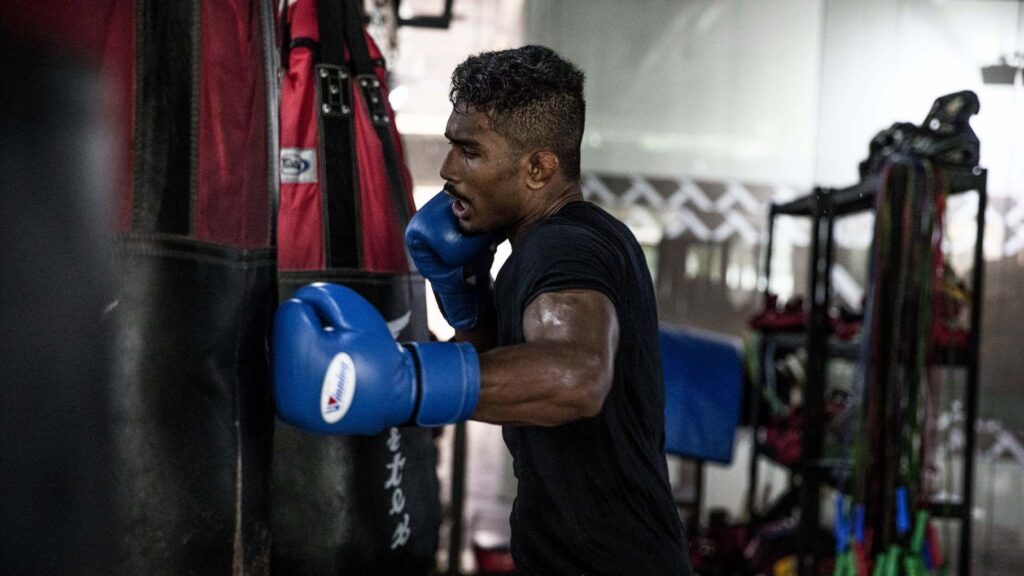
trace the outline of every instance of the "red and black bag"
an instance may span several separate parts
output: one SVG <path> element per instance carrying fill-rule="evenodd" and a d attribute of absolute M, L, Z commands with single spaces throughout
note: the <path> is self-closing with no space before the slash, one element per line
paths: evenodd
<path fill-rule="evenodd" d="M 388 98 L 387 74 L 381 52 L 363 28 L 361 10 L 355 1 L 335 0 L 300 0 L 289 3 L 282 27 L 286 72 L 282 84 L 281 131 L 281 200 L 278 224 L 279 269 L 283 271 L 309 271 L 342 269 L 398 273 L 410 271 L 402 240 L 412 205 L 411 180 Z"/>
<path fill-rule="evenodd" d="M 402 236 L 412 208 L 411 182 L 388 98 L 387 76 L 380 51 L 364 30 L 361 3 L 357 0 L 297 0 L 288 4 L 281 16 L 282 61 L 286 68 L 281 91 L 281 186 L 278 239 L 280 298 L 288 298 L 295 289 L 314 281 L 337 282 L 358 291 L 383 314 L 397 339 L 427 340 L 424 280 L 410 271 Z M 433 570 L 440 514 L 433 432 L 425 429 L 394 428 L 374 437 L 332 437 L 309 434 L 279 423 L 275 433 L 272 493 L 273 571 L 300 574 L 430 574 Z"/>
<path fill-rule="evenodd" d="M 118 108 L 114 120 L 119 129 L 112 211 L 117 234 L 116 293 L 103 316 L 115 332 L 111 410 L 115 552 L 103 570 L 112 574 L 266 574 L 270 559 L 269 495 L 274 418 L 269 376 L 268 337 L 277 300 L 273 226 L 276 150 L 272 132 L 276 81 L 267 59 L 274 49 L 274 12 L 270 0 L 224 0 L 216 2 L 167 2 L 160 0 L 118 0 L 108 12 L 103 69 L 120 80 L 112 100 Z"/>
<path fill-rule="evenodd" d="M 278 153 L 275 0 L 193 1 L 109 0 L 82 11 L 46 2 L 3 8 L 2 29 L 29 21 L 40 21 L 41 46 L 3 36 L 4 56 L 18 82 L 5 84 L 0 100 L 16 114 L 3 117 L 1 134 L 14 152 L 0 166 L 12 191 L 0 205 L 1 284 L 10 303 L 0 308 L 14 335 L 0 346 L 11 363 L 4 381 L 6 402 L 0 421 L 4 440 L 3 501 L 0 572 L 93 574 L 269 574 L 273 537 L 275 573 L 429 574 L 433 565 L 439 513 L 431 431 L 393 429 L 381 437 L 352 439 L 311 437 L 275 422 L 267 351 L 279 291 L 275 241 Z M 409 339 L 426 337 L 423 284 L 407 272 L 400 236 L 408 209 L 408 180 L 386 102 L 374 102 L 371 91 L 348 94 L 355 112 L 348 155 L 325 143 L 324 151 L 358 169 L 359 195 L 345 195 L 330 184 L 316 200 L 325 219 L 316 221 L 295 206 L 290 188 L 283 196 L 281 296 L 306 280 L 333 280 L 357 286 Z M 91 68 L 51 54 L 48 42 L 92 44 L 93 36 L 79 38 L 97 23 L 101 76 L 111 82 L 100 88 Z M 304 238 L 323 243 L 316 259 L 290 260 Z M 111 106 L 109 141 L 96 126 L 101 103 Z M 284 110 L 305 114 L 316 137 L 317 111 L 287 102 Z M 381 104 L 393 139 L 376 142 Z M 366 78 L 364 57 L 358 67 L 345 59 L 353 78 Z M 108 221 L 117 233 L 111 243 L 96 229 Z M 379 85 L 366 84 L 386 96 L 383 69 L 376 68 Z M 278 447 L 272 492 L 271 451 Z M 329 184 L 339 177 L 332 170 L 318 180 Z M 97 153 L 109 143 L 112 155 Z"/>

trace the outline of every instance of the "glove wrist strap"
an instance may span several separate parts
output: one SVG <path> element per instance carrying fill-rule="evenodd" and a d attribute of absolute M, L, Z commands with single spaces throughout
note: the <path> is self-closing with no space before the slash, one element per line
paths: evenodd
<path fill-rule="evenodd" d="M 478 356 L 472 345 L 465 343 L 423 343 L 412 342 L 403 344 L 414 358 L 417 372 L 417 397 L 414 420 L 416 425 L 429 427 L 444 425 L 467 420 L 475 410 L 479 395 L 480 373 Z"/>

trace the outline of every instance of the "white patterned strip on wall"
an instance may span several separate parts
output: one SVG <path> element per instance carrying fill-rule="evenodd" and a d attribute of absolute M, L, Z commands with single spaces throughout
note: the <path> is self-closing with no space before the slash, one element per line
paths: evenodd
<path fill-rule="evenodd" d="M 612 210 L 648 211 L 643 219 L 660 223 L 662 235 L 670 239 L 689 234 L 700 241 L 722 242 L 738 236 L 741 241 L 753 245 L 765 240 L 763 233 L 769 203 L 787 201 L 799 195 L 788 184 L 752 185 L 732 180 L 699 182 L 687 176 L 671 180 L 673 192 L 661 193 L 649 178 L 638 175 L 611 175 L 588 173 L 583 176 L 582 187 L 585 198 Z M 1024 251 L 1024 198 L 1016 198 L 1009 194 L 995 194 L 986 215 L 987 242 L 1001 239 L 1000 257 L 1008 258 Z M 845 226 L 841 220 L 835 230 L 836 245 L 845 249 L 864 249 L 870 241 L 870 231 L 858 224 Z M 958 196 L 949 201 L 949 222 L 969 222 L 974 220 L 976 202 L 971 196 Z M 798 226 L 779 226 L 777 231 L 784 240 L 802 248 L 810 241 L 808 231 Z M 627 181 L 629 186 L 617 192 L 607 184 L 609 180 Z M 716 199 L 706 188 L 723 189 Z"/>

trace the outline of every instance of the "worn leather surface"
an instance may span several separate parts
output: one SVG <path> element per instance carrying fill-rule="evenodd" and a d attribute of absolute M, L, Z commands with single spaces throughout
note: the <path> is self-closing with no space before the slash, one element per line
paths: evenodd
<path fill-rule="evenodd" d="M 117 330 L 112 414 L 116 515 L 116 553 L 111 574 L 230 574 L 239 567 L 247 574 L 267 574 L 269 562 L 269 481 L 274 418 L 269 378 L 268 333 L 276 301 L 273 251 L 243 251 L 170 236 L 125 236 L 118 243 L 116 307 L 112 311 Z"/>

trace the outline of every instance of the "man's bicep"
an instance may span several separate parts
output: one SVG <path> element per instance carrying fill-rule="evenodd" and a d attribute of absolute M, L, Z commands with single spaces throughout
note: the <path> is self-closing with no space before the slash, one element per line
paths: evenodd
<path fill-rule="evenodd" d="M 543 293 L 528 304 L 523 314 L 524 343 L 497 347 L 480 355 L 481 379 L 480 399 L 473 419 L 499 424 L 555 426 L 599 414 L 614 382 L 614 359 L 619 337 L 618 322 L 614 305 L 600 290 L 563 290 Z"/>
<path fill-rule="evenodd" d="M 539 294 L 528 306 L 523 315 L 523 332 L 526 343 L 569 343 L 583 351 L 593 351 L 611 360 L 618 346 L 619 328 L 615 307 L 609 298 L 598 290 L 572 289 Z"/>

